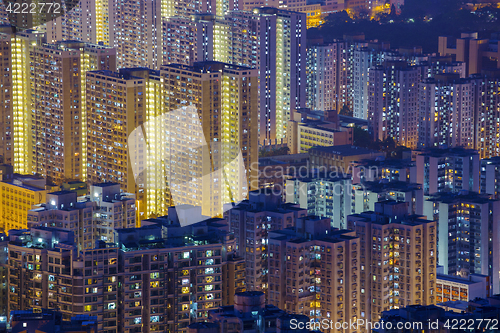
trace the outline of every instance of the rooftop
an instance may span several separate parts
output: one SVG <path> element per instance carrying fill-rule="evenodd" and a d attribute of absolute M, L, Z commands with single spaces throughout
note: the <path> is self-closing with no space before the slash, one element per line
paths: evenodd
<path fill-rule="evenodd" d="M 328 175 L 324 175 L 327 177 L 322 177 L 321 174 L 315 175 L 316 174 L 311 174 L 311 175 L 307 177 L 302 177 L 292 178 L 289 180 L 297 180 L 303 182 L 334 182 L 342 180 L 349 180 L 351 179 L 350 175 L 341 175 L 329 177 Z"/>
<path fill-rule="evenodd" d="M 108 77 L 113 78 L 124 80 L 143 80 L 144 78 L 136 76 L 131 75 L 130 73 L 124 72 L 115 72 L 108 70 L 99 70 L 95 71 L 88 71 L 87 74 L 94 74 L 103 75 Z"/>
<path fill-rule="evenodd" d="M 442 280 L 450 282 L 460 283 L 462 284 L 471 285 L 477 283 L 466 278 L 464 278 L 456 276 L 447 275 L 441 274 L 437 274 L 437 280 Z"/>
<path fill-rule="evenodd" d="M 230 70 L 245 70 L 252 71 L 252 69 L 248 67 L 235 65 L 230 64 L 221 62 L 213 61 L 205 61 L 203 62 L 197 62 L 190 66 L 182 64 L 171 64 L 162 66 L 162 70 L 169 68 L 175 68 L 193 72 L 204 73 L 210 73 L 219 72 L 225 69 Z"/>
<path fill-rule="evenodd" d="M 364 182 L 363 187 L 367 190 L 374 192 L 394 191 L 405 192 L 410 192 L 410 191 L 422 189 L 422 185 L 414 183 L 407 183 L 402 181 L 384 182 L 374 181 L 372 182 Z"/>
<path fill-rule="evenodd" d="M 330 154 L 346 156 L 368 155 L 369 154 L 382 154 L 382 152 L 361 147 L 350 145 L 337 145 L 335 146 L 318 146 L 310 148 L 310 152 L 315 152 L 315 151 L 328 153 Z"/>
<path fill-rule="evenodd" d="M 313 128 L 331 132 L 342 132 L 336 128 L 339 127 L 334 123 L 326 121 L 316 120 L 309 120 L 307 119 L 300 122 L 299 121 L 299 126 L 301 126 Z"/>
<path fill-rule="evenodd" d="M 102 183 L 97 183 L 92 185 L 95 187 L 109 187 L 113 186 L 120 185 L 119 183 L 108 182 L 104 182 Z"/>
<path fill-rule="evenodd" d="M 481 162 L 482 165 L 487 165 L 491 164 L 500 165 L 500 156 L 497 156 L 486 159 L 482 159 Z"/>
<path fill-rule="evenodd" d="M 409 215 L 401 216 L 396 219 L 390 216 L 372 211 L 367 211 L 357 214 L 352 214 L 348 217 L 355 217 L 371 223 L 381 225 L 395 224 L 414 226 L 430 223 L 435 223 L 431 220 L 427 220 L 425 216 L 419 215 Z M 389 204 L 394 205 L 402 203 L 392 200 L 386 200 L 384 201 L 380 201 L 377 203 Z"/>
<path fill-rule="evenodd" d="M 404 168 L 413 166 L 416 164 L 410 159 L 397 159 L 393 158 L 391 159 L 381 159 L 379 160 L 365 159 L 359 162 L 358 165 L 368 167 L 373 166 L 371 167 L 390 168 L 399 168 L 397 169 Z"/>
<path fill-rule="evenodd" d="M 442 147 L 444 148 L 435 148 L 427 149 L 422 151 L 421 155 L 426 156 L 437 157 L 456 156 L 467 157 L 471 155 L 478 155 L 478 152 L 476 150 L 461 148 L 462 147 L 446 148 Z"/>
<path fill-rule="evenodd" d="M 491 199 L 489 195 L 482 195 L 478 193 L 474 192 L 464 191 L 459 192 L 461 193 L 446 192 L 442 192 L 434 194 L 427 199 L 429 201 L 435 201 L 445 203 L 456 203 L 463 202 L 479 204 L 483 204 L 491 202 L 496 201 L 495 199 Z"/>

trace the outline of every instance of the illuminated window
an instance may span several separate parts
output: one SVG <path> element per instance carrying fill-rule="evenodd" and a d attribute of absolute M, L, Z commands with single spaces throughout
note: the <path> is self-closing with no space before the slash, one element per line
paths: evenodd
<path fill-rule="evenodd" d="M 182 287 L 182 293 L 185 294 L 189 293 L 189 287 Z"/>

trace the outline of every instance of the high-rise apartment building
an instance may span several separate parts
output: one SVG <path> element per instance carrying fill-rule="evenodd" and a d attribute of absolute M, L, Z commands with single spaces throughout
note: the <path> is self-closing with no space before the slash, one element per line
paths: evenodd
<path fill-rule="evenodd" d="M 86 79 L 87 103 L 87 161 L 88 165 L 87 180 L 92 183 L 105 182 L 116 182 L 121 184 L 123 190 L 133 193 L 136 193 L 136 183 L 131 168 L 127 142 L 128 137 L 135 128 L 141 125 L 146 121 L 145 116 L 146 103 L 145 99 L 146 87 L 146 78 L 135 76 L 126 71 L 114 72 L 105 70 L 87 72 Z"/>
<path fill-rule="evenodd" d="M 430 79 L 426 79 L 419 84 L 418 104 L 419 114 L 418 118 L 419 122 L 418 127 L 418 147 L 422 148 L 439 147 L 437 146 L 457 147 L 462 146 L 468 148 L 474 148 L 474 118 L 475 94 L 475 82 L 471 79 L 461 79 L 458 74 L 442 74 Z"/>
<path fill-rule="evenodd" d="M 31 172 L 46 176 L 56 183 L 60 183 L 65 180 L 80 179 L 85 179 L 86 169 L 86 101 L 85 76 L 87 70 L 108 69 L 113 70 L 115 66 L 115 51 L 107 47 L 77 42 L 68 41 L 55 44 L 45 44 L 34 46 L 30 54 L 31 68 L 30 74 L 31 92 L 31 121 L 32 127 L 31 142 L 32 167 Z"/>
<path fill-rule="evenodd" d="M 480 195 L 474 192 L 464 191 L 460 193 L 437 193 L 424 202 L 424 214 L 438 223 L 438 263 L 444 268 L 444 274 L 455 275 L 467 278 L 471 274 L 481 274 L 490 276 L 493 288 L 493 294 L 499 293 L 500 289 L 499 270 L 500 272 L 500 261 L 497 255 L 499 248 L 499 241 L 500 201 L 491 199 L 486 195 Z"/>
<path fill-rule="evenodd" d="M 500 199 L 500 157 L 499 156 L 481 160 L 480 179 L 480 190 L 481 194 L 487 194 L 492 196 L 497 199 Z"/>
<path fill-rule="evenodd" d="M 216 30 L 220 24 L 214 15 L 202 14 L 186 17 L 172 17 L 163 20 L 163 35 L 162 52 L 163 64 L 181 64 L 191 66 L 196 62 L 214 60 L 214 24 Z"/>
<path fill-rule="evenodd" d="M 500 76 L 498 71 L 484 72 L 484 75 L 476 75 L 477 82 L 475 95 L 476 97 L 474 113 L 474 149 L 478 150 L 481 158 L 488 158 L 500 155 L 500 106 L 499 108 L 500 100 L 499 92 L 500 90 Z"/>
<path fill-rule="evenodd" d="M 421 216 L 408 214 L 408 203 L 392 201 L 382 201 L 375 204 L 375 211 L 352 215 L 348 217 L 348 228 L 355 231 L 359 241 L 360 247 L 359 251 L 360 303 L 361 317 L 372 322 L 378 321 L 383 311 L 400 308 L 411 304 L 428 305 L 435 303 L 437 251 L 437 229 L 436 222 L 428 220 Z"/>
<path fill-rule="evenodd" d="M 306 106 L 313 110 L 336 110 L 336 95 L 337 63 L 337 43 L 322 45 L 311 45 L 307 47 L 307 57 L 306 61 L 307 65 L 307 101 Z"/>
<path fill-rule="evenodd" d="M 424 195 L 431 195 L 440 192 L 457 192 L 464 190 L 478 192 L 480 187 L 479 177 L 480 173 L 480 163 L 478 151 L 460 148 L 453 148 L 445 149 L 435 148 L 420 153 L 416 158 L 416 183 L 423 185 Z"/>
<path fill-rule="evenodd" d="M 275 143 L 285 139 L 287 122 L 292 112 L 306 105 L 306 14 L 270 7 L 254 8 L 252 12 L 236 11 L 230 11 L 221 19 L 214 23 L 214 60 L 255 68 L 259 71 L 259 101 L 260 123 L 260 139 L 262 143 Z"/>
<path fill-rule="evenodd" d="M 118 68 L 133 67 L 147 67 L 153 69 L 158 69 L 163 64 L 162 55 L 162 0 L 143 1 L 127 0 L 115 0 L 113 4 L 114 26 L 112 29 L 114 30 L 113 46 L 117 52 L 117 62 Z M 187 2 L 185 8 L 191 7 Z"/>
<path fill-rule="evenodd" d="M 415 183 L 417 182 L 416 173 L 416 163 L 409 158 L 405 159 L 393 159 L 389 158 L 387 159 L 368 159 L 357 162 L 352 171 L 352 180 L 353 184 L 357 184 L 365 182 L 371 182 L 375 181 L 386 182 L 398 182 Z"/>
<path fill-rule="evenodd" d="M 380 181 L 366 181 L 360 184 L 353 185 L 352 196 L 352 214 L 358 214 L 367 211 L 375 211 L 375 204 L 380 201 L 391 200 L 402 202 L 406 202 L 408 205 L 408 214 L 414 214 L 423 215 L 423 204 L 424 198 L 422 185 L 418 184 L 401 181 L 393 181 L 384 180 Z"/>
<path fill-rule="evenodd" d="M 231 230 L 235 236 L 238 255 L 245 260 L 245 270 L 246 287 L 250 290 L 267 292 L 269 285 L 268 272 L 268 261 L 271 254 L 268 246 L 269 232 L 279 230 L 289 227 L 293 227 L 298 219 L 307 216 L 307 211 L 292 204 L 282 204 L 280 195 L 272 193 L 271 190 L 260 190 L 250 193 L 249 199 L 244 201 L 234 208 L 229 211 L 226 216 Z"/>
<path fill-rule="evenodd" d="M 349 110 L 353 110 L 354 89 L 354 77 L 355 51 L 369 45 L 364 39 L 364 34 L 344 35 L 343 40 L 337 40 L 326 45 L 322 40 L 318 43 L 311 42 L 308 47 L 306 63 L 307 69 L 307 99 L 308 107 L 316 109 L 322 106 L 324 107 L 323 111 L 330 110 L 337 110 L 339 113 L 344 107 Z"/>
<path fill-rule="evenodd" d="M 260 107 L 260 138 L 261 142 L 273 143 L 285 139 L 286 135 L 286 126 L 292 112 L 306 106 L 306 15 L 302 13 L 279 10 L 275 8 L 266 7 L 254 9 L 254 13 L 257 17 L 260 25 L 259 34 L 260 41 L 259 58 L 260 66 L 257 67 L 260 75 L 259 103 Z"/>
<path fill-rule="evenodd" d="M 193 14 L 204 13 L 216 14 L 222 17 L 226 10 L 238 10 L 237 1 L 229 1 L 225 0 L 221 1 L 212 0 L 204 1 L 197 1 L 185 0 L 176 2 L 171 0 L 162 0 L 161 6 L 162 10 L 161 15 L 166 18 L 175 17 L 188 17 Z M 235 6 L 236 8 L 232 7 Z"/>
<path fill-rule="evenodd" d="M 0 110 L 0 155 L 3 156 L 4 163 L 11 164 L 13 163 L 13 153 L 14 151 L 12 142 L 14 125 L 13 116 L 13 102 L 12 79 L 12 63 L 11 59 L 12 45 L 12 39 L 11 34 L 0 34 L 0 99 L 3 104 Z"/>
<path fill-rule="evenodd" d="M 40 43 L 45 34 L 32 30 L 28 30 L 11 34 L 11 40 L 12 88 L 12 113 L 13 135 L 13 158 L 12 163 L 14 167 L 14 171 L 21 174 L 28 174 L 32 173 L 32 131 L 31 122 L 32 118 L 31 111 L 31 87 L 29 83 L 31 80 L 31 52 L 36 45 Z"/>
<path fill-rule="evenodd" d="M 382 64 L 387 52 L 383 51 L 389 49 L 390 45 L 386 43 L 378 43 L 370 42 L 364 47 L 359 47 L 354 50 L 353 83 L 353 97 L 352 108 L 353 116 L 359 118 L 368 119 L 369 104 L 370 96 L 370 84 L 369 80 L 370 76 L 369 72 L 371 68 Z"/>
<path fill-rule="evenodd" d="M 289 312 L 306 315 L 313 321 L 331 320 L 335 323 L 354 322 L 361 317 L 362 305 L 360 299 L 364 292 L 362 279 L 360 277 L 360 239 L 356 237 L 354 231 L 344 230 L 337 230 L 331 227 L 330 219 L 313 216 L 309 216 L 298 220 L 295 227 L 271 232 L 269 236 L 270 255 L 269 260 L 269 303 Z M 349 327 L 344 332 L 360 332 Z"/>
<path fill-rule="evenodd" d="M 76 192 L 66 191 L 51 192 L 46 195 L 46 201 L 28 210 L 27 223 L 28 228 L 37 226 L 61 228 L 74 232 L 74 244 L 80 251 L 86 249 L 93 249 L 97 241 L 114 242 L 114 230 L 122 228 L 135 228 L 136 224 L 135 198 L 133 194 L 120 192 L 120 185 L 115 183 L 103 183 L 90 186 L 90 196 L 78 197 Z"/>
<path fill-rule="evenodd" d="M 259 18 L 253 11 L 238 11 L 228 11 L 223 17 L 212 18 L 214 28 L 214 32 L 212 40 L 214 45 L 214 60 L 254 68 L 266 67 L 260 63 L 260 58 L 262 54 L 260 51 L 260 32 L 261 26 Z M 264 62 L 270 60 L 263 58 Z"/>
<path fill-rule="evenodd" d="M 453 61 L 453 58 L 450 56 L 429 56 L 427 62 L 423 59 L 417 62 L 423 66 L 424 72 L 421 79 L 427 78 L 431 78 L 436 75 L 443 74 L 458 74 L 462 78 L 466 78 L 466 62 Z"/>
<path fill-rule="evenodd" d="M 80 74 L 80 55 L 77 50 L 64 48 L 54 44 L 46 44 L 34 47 L 31 56 L 31 88 L 32 138 L 32 155 L 33 159 L 32 168 L 33 172 L 46 176 L 56 183 L 75 178 L 82 178 L 82 152 L 81 139 L 82 135 L 81 122 L 81 95 L 81 77 L 75 73 Z"/>
<path fill-rule="evenodd" d="M 155 177 L 164 183 L 168 180 L 170 193 L 174 199 L 183 203 L 203 206 L 203 214 L 207 216 L 216 216 L 221 214 L 222 203 L 236 202 L 247 196 L 250 189 L 256 188 L 257 170 L 251 167 L 257 160 L 257 120 L 258 116 L 257 95 L 257 70 L 215 62 L 200 62 L 193 66 L 169 65 L 162 67 L 161 74 L 164 95 L 162 108 L 165 112 L 160 119 L 150 120 L 145 126 L 145 140 L 149 142 L 150 147 L 158 147 L 157 151 L 153 152 L 152 162 L 163 166 L 162 172 L 148 172 L 147 178 Z M 218 182 L 207 182 L 201 177 L 235 161 L 239 155 L 242 159 L 242 165 L 233 169 L 225 170 L 225 178 Z M 191 152 L 190 159 L 174 160 L 181 157 L 190 147 L 199 150 Z M 210 150 L 198 149 L 203 143 L 193 147 L 195 140 L 204 140 Z M 196 116 L 198 125 L 185 117 Z M 185 172 L 189 172 L 190 183 L 186 183 Z M 177 117 L 177 111 L 184 112 L 182 119 Z M 179 134 L 185 141 L 178 139 Z M 169 154 L 170 158 L 166 158 L 164 154 Z M 175 205 L 173 201 L 167 205 Z M 198 128 L 195 132 L 191 128 Z M 166 190 L 164 185 L 161 190 Z"/>
<path fill-rule="evenodd" d="M 64 40 L 76 40 L 88 43 L 99 44 L 108 46 L 113 45 L 114 30 L 113 32 L 115 14 L 113 10 L 116 0 L 73 0 L 71 3 L 71 10 L 65 10 L 63 14 L 52 20 L 45 25 L 48 43 L 53 43 Z"/>
<path fill-rule="evenodd" d="M 329 176 L 327 171 L 323 175 L 320 171 L 319 175 L 312 174 L 308 177 L 301 177 L 286 180 L 286 202 L 297 204 L 302 208 L 307 210 L 308 214 L 332 219 L 332 226 L 338 228 L 344 228 L 346 224 L 346 218 L 351 212 L 352 194 L 351 177 L 340 174 L 337 176 Z"/>
<path fill-rule="evenodd" d="M 120 184 L 114 183 L 97 183 L 90 186 L 90 190 L 89 195 L 84 199 L 94 203 L 92 220 L 94 236 L 94 241 L 103 241 L 107 243 L 115 243 L 115 229 L 136 228 L 136 202 L 134 194 L 121 191 Z"/>
<path fill-rule="evenodd" d="M 353 115 L 358 118 L 368 119 L 369 113 L 369 102 L 372 91 L 370 91 L 369 73 L 372 68 L 382 69 L 385 61 L 399 69 L 406 68 L 416 69 L 420 71 L 421 79 L 433 77 L 438 74 L 453 73 L 459 74 L 461 78 L 465 78 L 465 63 L 461 62 L 452 61 L 451 57 L 439 57 L 429 56 L 422 54 L 422 49 L 417 47 L 409 48 L 400 48 L 397 50 L 390 50 L 390 45 L 384 42 L 369 42 L 364 46 L 359 46 L 354 50 L 353 79 Z M 376 82 L 376 86 L 383 85 L 383 82 Z M 388 79 L 395 76 L 389 75 Z M 393 74 L 386 71 L 385 74 Z M 405 73 L 398 72 L 400 75 Z M 420 79 L 416 80 L 419 84 Z"/>
<path fill-rule="evenodd" d="M 415 66 L 408 66 L 407 62 L 385 62 L 384 65 L 373 68 L 369 71 L 369 87 L 368 118 L 370 122 L 371 131 L 374 138 L 382 141 L 388 138 L 393 138 L 398 144 L 412 148 L 416 148 L 418 139 L 418 125 L 419 121 L 418 106 L 418 85 L 421 80 L 421 71 L 419 67 Z"/>

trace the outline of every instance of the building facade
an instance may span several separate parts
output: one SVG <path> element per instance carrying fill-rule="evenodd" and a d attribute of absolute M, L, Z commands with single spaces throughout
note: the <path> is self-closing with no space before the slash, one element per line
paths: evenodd
<path fill-rule="evenodd" d="M 419 117 L 418 112 L 419 108 L 418 103 L 418 85 L 421 80 L 421 69 L 417 66 L 408 66 L 407 62 L 385 62 L 384 65 L 373 68 L 369 71 L 369 85 L 368 118 L 370 122 L 372 135 L 375 140 L 383 141 L 387 138 L 392 138 L 397 144 L 416 149 L 418 138 L 418 121 Z"/>
<path fill-rule="evenodd" d="M 307 209 L 308 215 L 313 215 L 332 219 L 332 226 L 338 228 L 345 228 L 346 224 L 346 218 L 351 212 L 352 193 L 351 178 L 348 176 L 335 176 L 331 177 L 319 174 L 321 175 L 312 175 L 309 177 L 303 177 L 288 179 L 286 181 L 286 202 L 297 204 L 303 209 Z"/>
<path fill-rule="evenodd" d="M 143 228 L 115 230 L 115 243 L 106 244 L 102 241 L 96 248 L 79 251 L 75 245 L 73 231 L 48 227 L 36 227 L 26 231 L 12 232 L 8 246 L 9 250 L 9 310 L 46 309 L 59 309 L 64 320 L 79 315 L 97 316 L 98 332 L 186 332 L 188 324 L 208 319 L 208 311 L 223 305 L 223 295 L 236 293 L 232 284 L 222 278 L 224 268 L 235 251 L 234 237 L 225 231 L 223 220 L 217 219 L 185 230 L 173 219 L 173 212 L 170 219 L 166 218 L 149 221 L 149 225 Z M 238 269 L 237 274 L 245 273 Z"/>
<path fill-rule="evenodd" d="M 444 75 L 437 75 L 433 78 L 423 80 L 419 85 L 418 101 L 419 105 L 418 148 L 426 148 L 443 146 L 452 147 L 459 147 L 474 148 L 474 120 L 475 98 L 475 82 L 471 79 L 461 79 L 458 74 L 446 74 Z"/>
<path fill-rule="evenodd" d="M 348 228 L 356 231 L 356 235 L 360 240 L 360 280 L 364 283 L 361 290 L 360 305 L 361 317 L 372 322 L 379 321 L 383 311 L 395 309 L 414 304 L 425 305 L 435 304 L 436 298 L 437 230 L 436 222 L 414 215 L 408 215 L 407 202 L 383 201 L 375 204 L 375 211 L 352 215 L 348 217 Z"/>
<path fill-rule="evenodd" d="M 332 229 L 330 219 L 313 216 L 309 216 L 299 220 L 295 227 L 272 232 L 269 239 L 269 246 L 273 254 L 269 259 L 269 302 L 274 305 L 289 312 L 305 315 L 311 319 L 320 321 L 325 318 L 335 323 L 354 322 L 361 317 L 362 305 L 361 301 L 363 284 L 360 275 L 360 239 L 356 237 L 354 231 Z M 356 332 L 350 326 L 344 332 Z"/>
<path fill-rule="evenodd" d="M 270 190 L 261 190 L 260 194 L 256 191 L 250 193 L 249 200 L 244 201 L 227 213 L 227 219 L 229 223 L 230 229 L 235 235 L 238 254 L 240 257 L 244 258 L 246 265 L 245 279 L 248 290 L 262 291 L 267 293 L 269 286 L 269 275 L 268 262 L 271 252 L 268 245 L 269 235 L 270 232 L 294 226 L 299 218 L 305 217 L 307 213 L 306 209 L 299 208 L 294 205 L 282 203 L 280 195 L 273 194 Z"/>
<path fill-rule="evenodd" d="M 429 195 L 440 192 L 459 192 L 463 190 L 478 192 L 480 187 L 479 179 L 480 169 L 480 162 L 478 152 L 470 149 L 457 148 L 443 149 L 435 149 L 425 150 L 416 156 L 416 183 L 423 185 L 424 195 Z"/>
<path fill-rule="evenodd" d="M 500 202 L 474 192 L 464 192 L 456 194 L 450 193 L 440 193 L 432 196 L 424 202 L 424 214 L 438 223 L 438 264 L 444 267 L 443 273 L 466 278 L 471 274 L 483 274 L 491 277 L 493 293 L 497 293 L 500 287 L 497 273 L 500 267 L 499 261 L 494 254 L 498 249 L 499 206 Z"/>

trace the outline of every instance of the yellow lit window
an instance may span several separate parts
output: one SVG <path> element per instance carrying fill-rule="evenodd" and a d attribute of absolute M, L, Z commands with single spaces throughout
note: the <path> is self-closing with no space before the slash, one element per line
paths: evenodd
<path fill-rule="evenodd" d="M 189 293 L 189 287 L 183 287 L 182 289 L 182 293 L 185 294 Z"/>

